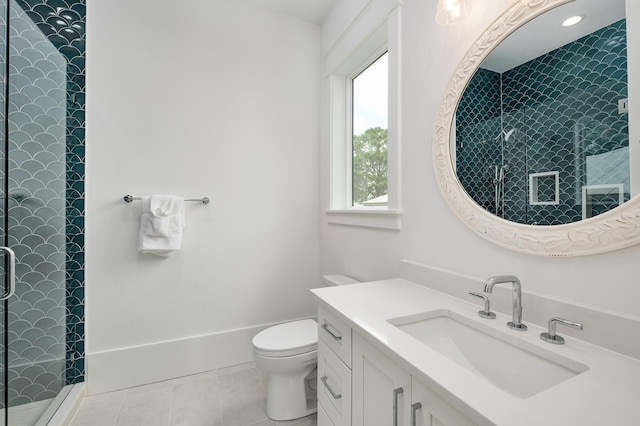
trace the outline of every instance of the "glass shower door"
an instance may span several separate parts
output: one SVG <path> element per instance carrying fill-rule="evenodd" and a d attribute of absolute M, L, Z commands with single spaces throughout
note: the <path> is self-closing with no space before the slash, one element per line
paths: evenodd
<path fill-rule="evenodd" d="M 0 246 L 8 246 L 6 218 L 6 209 L 8 197 L 6 173 L 7 152 L 6 147 L 6 119 L 8 104 L 6 103 L 8 87 L 6 81 L 8 58 L 7 28 L 7 0 L 0 0 L 0 75 L 2 83 L 0 90 L 0 132 L 1 136 L 0 151 Z M 8 311 L 8 300 L 2 300 L 0 304 L 0 396 L 1 410 L 0 425 L 5 426 L 7 422 L 7 366 L 8 356 L 7 347 L 8 335 L 7 331 Z M 6 282 L 3 269 L 0 278 L 0 285 L 6 289 Z M 0 268 L 4 269 L 4 262 L 0 262 Z"/>
<path fill-rule="evenodd" d="M 0 213 L 3 240 L 1 244 L 12 248 L 16 255 L 16 292 L 3 305 L 3 414 L 7 425 L 31 426 L 36 424 L 65 385 L 66 315 L 65 191 L 66 187 L 66 59 L 17 2 L 1 0 L 4 15 L 2 53 L 5 77 L 2 125 L 8 135 L 1 150 L 2 206 Z M 9 10 L 9 47 L 5 42 L 7 5 Z"/>

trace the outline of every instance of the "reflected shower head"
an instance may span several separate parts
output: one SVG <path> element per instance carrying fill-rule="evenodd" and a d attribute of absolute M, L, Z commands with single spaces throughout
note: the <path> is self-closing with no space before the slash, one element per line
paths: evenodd
<path fill-rule="evenodd" d="M 513 128 L 507 132 L 503 131 L 504 141 L 505 143 L 509 142 L 509 140 L 516 131 L 516 130 L 517 129 Z"/>

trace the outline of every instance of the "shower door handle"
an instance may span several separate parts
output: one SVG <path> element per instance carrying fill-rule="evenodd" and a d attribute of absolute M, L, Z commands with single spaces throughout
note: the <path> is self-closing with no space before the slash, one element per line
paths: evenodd
<path fill-rule="evenodd" d="M 5 300 L 12 296 L 15 292 L 15 254 L 13 250 L 8 247 L 0 247 L 0 250 L 5 252 L 8 258 L 8 262 L 6 262 L 6 268 L 5 273 L 9 278 L 9 284 L 8 288 L 5 292 L 0 298 L 0 300 Z"/>

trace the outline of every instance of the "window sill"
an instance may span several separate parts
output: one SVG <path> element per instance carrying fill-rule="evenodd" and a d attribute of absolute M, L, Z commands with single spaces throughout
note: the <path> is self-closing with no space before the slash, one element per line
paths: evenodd
<path fill-rule="evenodd" d="M 351 209 L 347 210 L 327 210 L 326 215 L 328 223 L 333 224 L 374 228 L 397 230 L 401 229 L 402 210 L 376 209 Z"/>

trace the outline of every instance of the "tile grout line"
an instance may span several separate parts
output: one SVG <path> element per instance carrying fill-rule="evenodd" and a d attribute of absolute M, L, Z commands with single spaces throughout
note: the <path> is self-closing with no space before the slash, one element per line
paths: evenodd
<path fill-rule="evenodd" d="M 216 405 L 217 420 L 218 420 L 220 425 L 223 425 L 222 407 L 220 393 L 220 377 L 217 370 L 216 372 L 215 370 L 215 376 L 216 380 L 215 381 L 216 385 L 215 389 Z"/>
<path fill-rule="evenodd" d="M 177 384 L 175 382 L 172 387 L 172 389 L 170 407 L 168 419 L 168 426 L 172 425 L 172 421 L 174 414 L 175 397 Z"/>
<path fill-rule="evenodd" d="M 118 423 L 124 407 L 126 402 L 129 395 L 130 390 L 128 389 L 127 388 L 124 396 L 120 402 L 118 410 L 118 413 L 114 421 L 114 422 L 113 426 L 117 426 Z"/>

